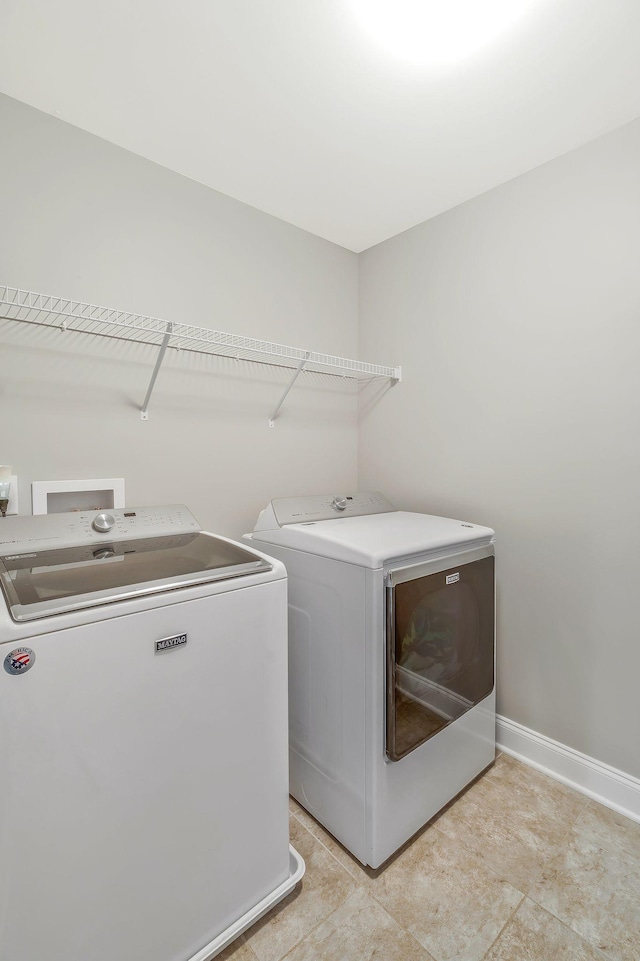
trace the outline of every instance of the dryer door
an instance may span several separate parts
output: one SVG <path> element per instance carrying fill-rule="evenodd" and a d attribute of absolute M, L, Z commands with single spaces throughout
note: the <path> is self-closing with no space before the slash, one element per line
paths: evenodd
<path fill-rule="evenodd" d="M 387 654 L 386 752 L 389 758 L 397 762 L 491 693 L 494 683 L 494 564 L 493 547 L 463 553 L 446 559 L 390 571 L 387 578 L 386 604 Z"/>

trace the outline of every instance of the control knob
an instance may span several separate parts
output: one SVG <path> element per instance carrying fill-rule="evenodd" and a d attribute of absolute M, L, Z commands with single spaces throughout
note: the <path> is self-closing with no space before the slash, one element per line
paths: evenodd
<path fill-rule="evenodd" d="M 346 509 L 348 502 L 346 497 L 337 496 L 333 500 L 331 504 L 332 508 L 338 511 L 343 511 Z"/>
<path fill-rule="evenodd" d="M 115 523 L 115 518 L 111 514 L 104 512 L 99 512 L 93 520 L 92 526 L 95 531 L 101 533 L 107 533 L 112 529 Z"/>
<path fill-rule="evenodd" d="M 94 559 L 107 559 L 115 556 L 115 551 L 110 547 L 105 547 L 93 551 L 93 555 Z"/>

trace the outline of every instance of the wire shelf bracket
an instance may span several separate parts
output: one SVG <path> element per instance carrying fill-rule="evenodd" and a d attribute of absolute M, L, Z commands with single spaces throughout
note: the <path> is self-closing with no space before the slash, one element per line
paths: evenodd
<path fill-rule="evenodd" d="M 126 340 L 159 348 L 147 392 L 140 410 L 141 420 L 148 420 L 148 406 L 167 350 L 189 351 L 255 363 L 288 368 L 293 371 L 293 376 L 268 422 L 273 427 L 284 401 L 300 374 L 305 371 L 337 376 L 360 382 L 378 378 L 386 379 L 393 385 L 401 381 L 401 368 L 378 365 L 195 326 L 160 319 L 119 309 L 103 307 L 67 298 L 33 292 L 0 284 L 0 319 L 34 324 L 58 329 Z"/>
<path fill-rule="evenodd" d="M 154 388 L 156 379 L 164 357 L 170 338 L 172 331 L 172 322 L 167 322 L 166 331 L 161 344 L 149 385 L 140 413 L 141 420 L 145 421 L 148 420 L 148 406 L 150 398 Z"/>
<path fill-rule="evenodd" d="M 280 409 L 285 399 L 299 375 L 302 371 L 309 357 L 311 352 L 307 351 L 304 358 L 300 362 L 281 398 L 270 419 L 269 420 L 269 425 L 271 428 L 275 427 L 275 420 Z"/>

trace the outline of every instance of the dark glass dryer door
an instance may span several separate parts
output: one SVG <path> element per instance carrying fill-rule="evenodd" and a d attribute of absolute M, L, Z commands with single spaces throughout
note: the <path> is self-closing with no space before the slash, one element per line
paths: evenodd
<path fill-rule="evenodd" d="M 494 555 L 479 557 L 475 551 L 471 558 L 461 558 L 458 565 L 433 572 L 434 565 L 424 564 L 391 571 L 387 579 L 387 670 L 386 749 L 390 760 L 399 760 L 482 700 L 492 691 L 494 680 Z"/>

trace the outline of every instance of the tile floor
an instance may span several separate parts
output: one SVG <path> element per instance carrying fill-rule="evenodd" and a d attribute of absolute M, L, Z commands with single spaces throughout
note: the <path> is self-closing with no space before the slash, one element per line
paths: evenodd
<path fill-rule="evenodd" d="M 294 893 L 218 957 L 225 961 L 443 961 L 640 961 L 640 826 L 503 754 L 497 763 L 378 871 L 363 868 L 295 802 L 291 800 L 291 840 L 306 861 L 306 874 Z"/>

